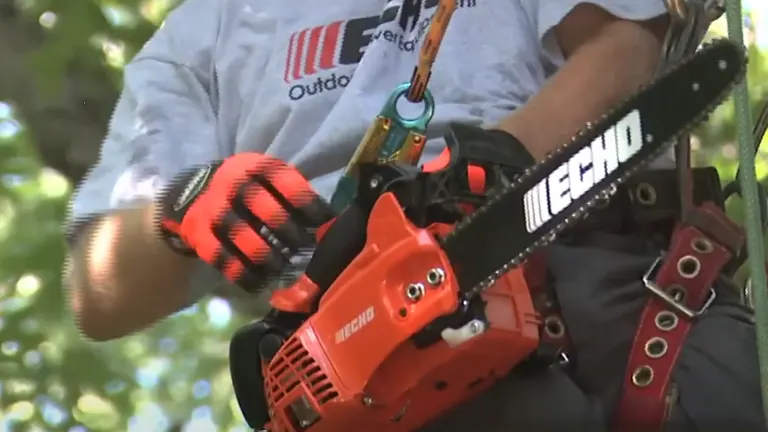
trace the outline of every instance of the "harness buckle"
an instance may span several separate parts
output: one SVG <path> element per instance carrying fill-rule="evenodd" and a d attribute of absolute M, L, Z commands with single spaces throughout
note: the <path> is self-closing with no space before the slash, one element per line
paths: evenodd
<path fill-rule="evenodd" d="M 652 293 L 662 300 L 669 306 L 689 319 L 694 319 L 706 313 L 709 308 L 716 299 L 716 291 L 710 286 L 707 299 L 701 308 L 696 310 L 690 308 L 684 302 L 677 299 L 666 290 L 655 282 L 656 276 L 663 262 L 663 256 L 656 259 L 652 265 L 644 275 L 642 281 L 645 287 Z"/>

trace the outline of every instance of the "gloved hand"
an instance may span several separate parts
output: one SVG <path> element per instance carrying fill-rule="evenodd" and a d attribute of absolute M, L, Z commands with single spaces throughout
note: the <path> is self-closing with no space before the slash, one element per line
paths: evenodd
<path fill-rule="evenodd" d="M 179 174 L 159 197 L 160 229 L 168 244 L 177 252 L 197 257 L 217 268 L 229 280 L 248 290 L 259 289 L 267 278 L 278 276 L 300 250 L 314 246 L 314 231 L 333 216 L 328 204 L 319 197 L 304 177 L 293 167 L 275 158 L 257 153 L 242 153 L 208 165 L 194 167 Z"/>

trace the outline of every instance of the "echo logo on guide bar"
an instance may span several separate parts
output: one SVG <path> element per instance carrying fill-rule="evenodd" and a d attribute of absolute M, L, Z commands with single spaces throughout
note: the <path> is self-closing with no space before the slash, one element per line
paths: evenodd
<path fill-rule="evenodd" d="M 524 207 L 527 232 L 532 233 L 548 222 L 575 200 L 583 196 L 587 191 L 616 170 L 619 166 L 641 150 L 643 143 L 642 119 L 638 110 L 633 110 L 589 145 L 583 148 L 527 192 L 524 197 Z"/>

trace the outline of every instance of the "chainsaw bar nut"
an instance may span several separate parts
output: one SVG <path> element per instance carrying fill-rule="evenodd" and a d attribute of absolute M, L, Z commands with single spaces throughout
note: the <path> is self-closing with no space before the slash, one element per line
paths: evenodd
<path fill-rule="evenodd" d="M 427 272 L 426 279 L 427 283 L 434 287 L 441 285 L 445 280 L 446 275 L 442 268 L 432 268 Z"/>
<path fill-rule="evenodd" d="M 408 286 L 406 290 L 406 295 L 409 300 L 415 302 L 421 299 L 425 294 L 425 288 L 423 284 L 419 283 L 413 283 Z"/>

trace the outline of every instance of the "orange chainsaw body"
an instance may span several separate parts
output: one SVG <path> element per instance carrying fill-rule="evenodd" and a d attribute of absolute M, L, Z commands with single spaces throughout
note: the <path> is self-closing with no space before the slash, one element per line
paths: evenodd
<path fill-rule="evenodd" d="M 346 431 L 395 432 L 413 431 L 487 388 L 533 352 L 539 344 L 539 322 L 521 268 L 513 269 L 482 294 L 488 326 L 487 331 L 453 348 L 442 339 L 426 348 L 417 348 L 409 338 L 438 318 L 453 312 L 458 308 L 459 293 L 456 280 L 447 257 L 437 243 L 434 230 L 418 228 L 407 219 L 392 193 L 385 193 L 377 200 L 368 223 L 366 244 L 361 252 L 340 275 L 320 302 L 318 310 L 288 339 L 268 365 L 262 367 L 271 420 L 266 429 L 272 432 L 337 432 Z M 416 301 L 405 293 L 414 282 L 424 285 L 423 295 Z M 428 284 L 425 277 L 431 269 L 440 269 L 444 278 L 438 283 Z"/>

